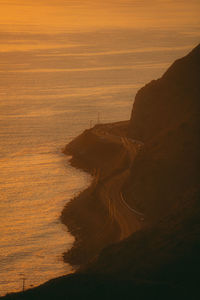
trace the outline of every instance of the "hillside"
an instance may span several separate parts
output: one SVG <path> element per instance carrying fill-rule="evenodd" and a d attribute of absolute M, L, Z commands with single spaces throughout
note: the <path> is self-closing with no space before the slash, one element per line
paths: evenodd
<path fill-rule="evenodd" d="M 143 210 L 151 220 L 155 221 L 172 212 L 183 205 L 183 202 L 190 201 L 188 197 L 199 189 L 200 165 L 200 158 L 199 154 L 200 146 L 200 125 L 199 121 L 200 103 L 200 45 L 185 57 L 176 61 L 163 76 L 162 78 L 152 82 L 140 90 L 137 95 L 135 101 L 130 122 L 129 133 L 134 138 L 144 141 L 145 146 L 134 162 L 130 176 L 124 189 L 128 199 Z"/>
<path fill-rule="evenodd" d="M 130 175 L 123 187 L 123 192 L 130 206 L 136 208 L 144 213 L 147 225 L 144 229 L 136 233 L 125 240 L 104 250 L 98 259 L 87 268 L 87 272 L 108 274 L 118 278 L 129 278 L 158 282 L 164 282 L 182 289 L 186 288 L 191 294 L 198 289 L 200 274 L 199 268 L 200 264 L 199 254 L 200 246 L 200 186 L 199 182 L 200 174 L 200 120 L 199 116 L 200 108 L 200 45 L 185 57 L 175 62 L 161 78 L 147 85 L 139 91 L 136 97 L 129 126 L 129 136 L 134 139 L 138 139 L 144 142 L 144 145 L 132 163 Z"/>

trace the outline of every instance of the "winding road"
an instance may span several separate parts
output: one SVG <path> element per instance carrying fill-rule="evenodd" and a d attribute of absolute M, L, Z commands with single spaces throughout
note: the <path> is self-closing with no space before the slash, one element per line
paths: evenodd
<path fill-rule="evenodd" d="M 110 221 L 111 222 L 115 221 L 119 225 L 120 231 L 120 240 L 126 238 L 135 232 L 139 230 L 143 226 L 144 222 L 144 214 L 131 207 L 127 203 L 124 198 L 121 191 L 124 184 L 130 173 L 130 169 L 128 168 L 114 175 L 106 181 L 99 184 L 100 190 L 100 196 L 101 200 L 107 208 L 109 213 Z M 111 134 L 104 131 L 97 130 L 95 133 L 99 138 L 114 142 L 121 143 L 128 155 L 130 160 L 130 166 L 143 145 L 143 143 L 131 139 L 123 136 L 116 136 Z"/>

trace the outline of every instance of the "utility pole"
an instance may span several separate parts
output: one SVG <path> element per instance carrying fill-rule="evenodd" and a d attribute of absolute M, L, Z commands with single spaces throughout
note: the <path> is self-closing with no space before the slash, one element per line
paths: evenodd
<path fill-rule="evenodd" d="M 20 274 L 21 277 L 22 275 L 22 290 L 24 293 L 25 289 L 25 284 L 26 278 L 24 274 Z"/>

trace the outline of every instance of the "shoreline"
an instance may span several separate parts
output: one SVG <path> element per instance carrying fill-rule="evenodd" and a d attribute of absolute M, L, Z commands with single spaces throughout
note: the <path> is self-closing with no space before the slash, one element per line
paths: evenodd
<path fill-rule="evenodd" d="M 97 256 L 104 248 L 121 240 L 127 237 L 134 232 L 140 229 L 143 225 L 137 216 L 130 212 L 127 208 L 123 206 L 119 198 L 124 183 L 129 175 L 129 170 L 131 162 L 130 154 L 124 144 L 123 138 L 127 135 L 128 125 L 128 121 L 123 121 L 110 124 L 99 124 L 88 130 L 86 130 L 66 146 L 63 152 L 67 155 L 72 155 L 70 162 L 73 167 L 80 169 L 92 175 L 93 179 L 89 187 L 84 190 L 77 196 L 72 199 L 64 208 L 61 215 L 61 222 L 66 225 L 69 231 L 74 236 L 75 241 L 71 249 L 64 253 L 63 257 L 65 262 L 70 263 L 75 270 L 81 269 Z M 112 192 L 114 187 L 115 193 Z"/>

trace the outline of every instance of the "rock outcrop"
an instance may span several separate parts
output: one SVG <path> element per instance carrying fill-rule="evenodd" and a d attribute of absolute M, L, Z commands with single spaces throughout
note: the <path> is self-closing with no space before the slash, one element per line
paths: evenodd
<path fill-rule="evenodd" d="M 131 176 L 124 188 L 127 198 L 130 203 L 143 210 L 150 219 L 154 221 L 161 219 L 166 215 L 181 207 L 185 202 L 189 202 L 192 194 L 199 190 L 200 164 L 200 59 L 200 44 L 193 51 L 183 58 L 176 61 L 161 78 L 148 84 L 139 91 L 136 97 L 129 126 L 129 133 L 132 138 L 138 139 L 143 141 L 145 146 L 134 162 L 132 166 Z"/>

